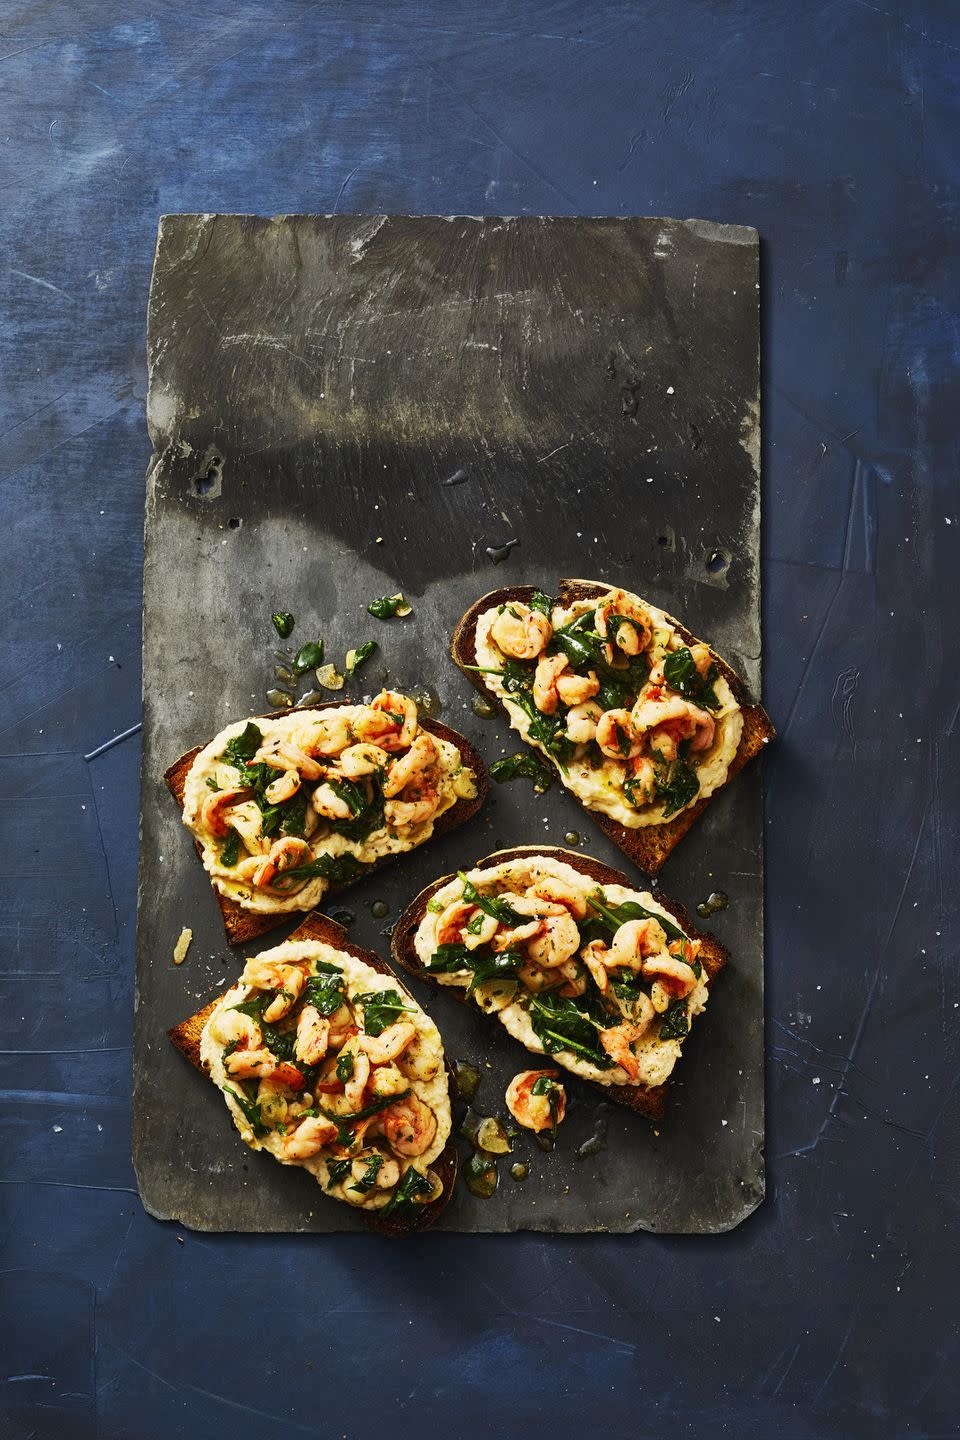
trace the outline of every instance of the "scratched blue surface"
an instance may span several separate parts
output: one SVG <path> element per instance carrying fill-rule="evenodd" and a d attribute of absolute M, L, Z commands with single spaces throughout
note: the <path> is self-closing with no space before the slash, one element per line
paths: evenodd
<path fill-rule="evenodd" d="M 167 1440 L 172 1436 L 463 1435 L 829 1437 L 958 1435 L 960 1346 L 955 1320 L 960 1149 L 957 905 L 958 268 L 957 262 L 960 15 L 952 0 L 687 0 L 338 4 L 95 0 L 0 7 L 0 413 L 5 596 L 0 701 L 2 1037 L 2 1435 Z M 84 758 L 138 721 L 146 292 L 157 218 L 161 211 L 348 211 L 695 215 L 759 226 L 764 241 L 765 693 L 782 738 L 767 760 L 769 1197 L 759 1214 L 727 1238 L 694 1240 L 435 1237 L 398 1248 L 370 1238 L 278 1239 L 185 1236 L 141 1211 L 130 1165 L 130 1066 L 138 772 L 137 738 Z"/>

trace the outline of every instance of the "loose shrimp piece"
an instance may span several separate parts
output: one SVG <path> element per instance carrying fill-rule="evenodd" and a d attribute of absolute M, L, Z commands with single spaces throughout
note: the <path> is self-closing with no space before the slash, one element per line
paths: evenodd
<path fill-rule="evenodd" d="M 395 1154 L 406 1157 L 416 1157 L 426 1152 L 434 1140 L 437 1129 L 437 1120 L 434 1112 L 413 1094 L 382 1111 L 380 1118 L 382 1131 Z"/>
<path fill-rule="evenodd" d="M 359 1048 L 362 1037 L 359 1033 L 343 1047 L 340 1053 L 341 1061 L 345 1055 L 351 1056 L 353 1061 L 352 1073 L 344 1083 L 344 1095 L 348 1108 L 348 1112 L 362 1108 L 364 1094 L 371 1072 L 370 1057 Z"/>
<path fill-rule="evenodd" d="M 378 770 L 386 769 L 390 759 L 389 753 L 374 743 L 359 743 L 344 749 L 339 757 L 339 764 L 344 777 L 351 779 L 358 779 L 374 773 Z"/>
<path fill-rule="evenodd" d="M 597 633 L 606 639 L 605 657 L 609 663 L 614 659 L 614 645 L 626 655 L 637 656 L 648 647 L 653 633 L 652 623 L 648 613 L 622 590 L 614 590 L 598 606 L 595 613 Z M 611 634 L 611 623 L 614 627 Z"/>
<path fill-rule="evenodd" d="M 416 1036 L 416 1028 L 412 1023 L 399 1021 L 384 1029 L 378 1037 L 362 1032 L 357 1036 L 357 1045 L 369 1058 L 374 1065 L 381 1065 L 396 1059 L 412 1042 Z"/>
<path fill-rule="evenodd" d="M 333 788 L 329 783 L 324 782 L 314 790 L 311 799 L 311 803 L 318 814 L 326 818 L 337 819 L 348 819 L 352 813 L 350 806 Z"/>
<path fill-rule="evenodd" d="M 420 783 L 416 783 L 408 787 L 399 798 L 387 800 L 384 807 L 384 813 L 387 823 L 397 829 L 405 829 L 424 823 L 434 815 L 439 805 L 439 795 L 435 786 L 424 777 L 420 777 Z"/>
<path fill-rule="evenodd" d="M 644 976 L 658 982 L 672 997 L 685 998 L 695 988 L 697 981 L 693 969 L 684 961 L 667 953 L 661 952 L 643 960 L 642 971 Z"/>
<path fill-rule="evenodd" d="M 295 1053 L 297 1059 L 308 1065 L 317 1065 L 327 1052 L 329 1044 L 330 1023 L 313 1005 L 305 1004 L 302 1008 L 297 1020 Z"/>
<path fill-rule="evenodd" d="M 544 1131 L 563 1121 L 565 1115 L 566 1095 L 563 1085 L 556 1082 L 559 1070 L 528 1070 L 517 1074 L 510 1082 L 505 1095 L 507 1107 L 518 1124 L 536 1132 Z M 556 1123 L 551 1112 L 550 1102 L 548 1094 L 532 1094 L 533 1087 L 541 1077 L 555 1082 L 554 1089 L 556 1108 Z"/>
<path fill-rule="evenodd" d="M 275 842 L 265 857 L 260 858 L 252 868 L 250 879 L 254 886 L 261 888 L 269 887 L 277 875 L 307 861 L 312 853 L 304 840 L 296 837 L 286 837 Z"/>
<path fill-rule="evenodd" d="M 330 1018 L 329 1050 L 339 1052 L 348 1041 L 357 1034 L 358 1028 L 354 1020 L 352 1011 L 348 1005 L 341 1005 Z"/>
<path fill-rule="evenodd" d="M 616 930 L 609 951 L 604 961 L 606 969 L 627 968 L 638 971 L 642 968 L 645 958 L 666 950 L 667 936 L 659 922 L 649 917 L 643 919 L 627 921 Z"/>
<path fill-rule="evenodd" d="M 609 954 L 609 949 L 603 941 L 598 939 L 591 942 L 581 950 L 581 958 L 601 992 L 605 993 L 608 987 L 609 981 L 606 964 Z"/>
<path fill-rule="evenodd" d="M 496 918 L 485 914 L 474 905 L 461 901 L 455 901 L 449 905 L 439 914 L 436 927 L 437 944 L 464 943 L 468 948 L 473 949 L 490 942 L 498 930 L 498 922 Z M 475 933 L 468 932 L 466 927 L 475 922 L 478 916 L 482 917 Z"/>
<path fill-rule="evenodd" d="M 540 934 L 527 941 L 527 953 L 535 963 L 546 969 L 554 969 L 564 964 L 580 948 L 580 937 L 575 919 L 565 910 L 562 915 L 549 917 L 544 920 Z"/>
<path fill-rule="evenodd" d="M 602 707 L 592 699 L 574 706 L 568 712 L 566 718 L 566 732 L 569 739 L 578 744 L 588 743 L 596 737 L 598 723 L 603 714 Z"/>
<path fill-rule="evenodd" d="M 630 712 L 624 709 L 614 709 L 603 713 L 597 723 L 595 739 L 602 753 L 610 758 L 629 759 L 640 754 L 642 747 L 642 741 L 635 732 Z"/>
<path fill-rule="evenodd" d="M 676 760 L 680 741 L 689 740 L 691 753 L 703 752 L 713 743 L 716 725 L 712 716 L 689 701 L 677 695 L 665 694 L 655 687 L 653 691 L 641 695 L 634 707 L 631 715 L 633 730 L 640 737 L 648 737 L 649 748 L 667 761 Z"/>
<path fill-rule="evenodd" d="M 533 882 L 527 889 L 527 895 L 559 904 L 578 920 L 586 918 L 588 907 L 586 897 L 576 886 L 555 876 L 544 875 Z"/>
<path fill-rule="evenodd" d="M 572 672 L 559 674 L 556 681 L 556 687 L 560 700 L 566 705 L 573 707 L 583 704 L 598 694 L 600 687 L 600 682 L 595 671 L 590 670 L 586 676 Z"/>
<path fill-rule="evenodd" d="M 227 834 L 228 824 L 224 811 L 250 794 L 249 789 L 233 788 L 210 793 L 203 801 L 200 808 L 199 819 L 202 827 L 212 832 L 215 836 L 222 837 Z"/>
<path fill-rule="evenodd" d="M 396 797 L 406 787 L 435 766 L 439 755 L 438 747 L 432 736 L 426 733 L 421 733 L 415 737 L 406 754 L 395 759 L 390 766 L 383 787 L 384 797 L 388 799 Z"/>
<path fill-rule="evenodd" d="M 371 1188 L 382 1190 L 392 1189 L 400 1180 L 400 1169 L 397 1161 L 383 1157 L 380 1151 L 374 1149 L 363 1152 L 353 1160 L 351 1167 L 351 1178 L 357 1182 L 366 1181 L 371 1167 L 370 1162 L 376 1155 L 383 1161 L 377 1169 Z"/>
<path fill-rule="evenodd" d="M 387 751 L 394 752 L 408 748 L 417 732 L 418 718 L 417 706 L 413 700 L 399 693 L 384 690 L 372 701 L 370 706 L 363 709 L 354 721 L 354 730 L 360 740 L 372 743 Z"/>
<path fill-rule="evenodd" d="M 514 602 L 503 609 L 491 626 L 490 635 L 497 647 L 506 656 L 523 660 L 532 660 L 541 655 L 552 637 L 553 628 L 547 616 L 518 602 Z"/>
<path fill-rule="evenodd" d="M 544 656 L 538 660 L 534 676 L 533 691 L 533 701 L 542 714 L 552 715 L 556 711 L 560 700 L 557 684 L 558 677 L 570 665 L 566 655 Z"/>
<path fill-rule="evenodd" d="M 338 1132 L 337 1126 L 324 1116 L 308 1116 L 300 1122 L 295 1131 L 285 1137 L 281 1143 L 281 1149 L 286 1159 L 294 1160 L 305 1160 L 317 1155 L 324 1147 L 336 1141 Z"/>
<path fill-rule="evenodd" d="M 656 769 L 650 756 L 638 755 L 627 761 L 627 779 L 626 798 L 636 807 L 651 803 L 656 796 Z"/>
<path fill-rule="evenodd" d="M 599 1031 L 599 1040 L 604 1050 L 625 1072 L 632 1081 L 636 1081 L 639 1073 L 639 1061 L 630 1046 L 641 1037 L 643 1031 L 631 1021 L 623 1021 L 618 1025 Z"/>

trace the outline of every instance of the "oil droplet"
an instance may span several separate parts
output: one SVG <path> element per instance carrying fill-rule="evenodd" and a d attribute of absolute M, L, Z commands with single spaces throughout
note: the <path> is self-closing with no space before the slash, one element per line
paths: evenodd
<path fill-rule="evenodd" d="M 329 909 L 325 912 L 329 918 L 345 928 L 349 928 L 355 921 L 356 917 L 355 913 L 344 907 L 335 907 Z"/>
<path fill-rule="evenodd" d="M 507 558 L 511 550 L 520 543 L 518 539 L 512 539 L 499 546 L 486 546 L 486 554 L 493 564 L 499 564 Z"/>
<path fill-rule="evenodd" d="M 574 830 L 569 830 L 564 837 L 565 843 L 569 845 L 578 845 L 580 842 L 580 833 Z"/>
<path fill-rule="evenodd" d="M 431 686 L 425 685 L 417 689 L 412 690 L 408 692 L 417 705 L 419 711 L 429 717 L 435 717 L 442 713 L 444 706 L 437 693 Z"/>
<path fill-rule="evenodd" d="M 706 901 L 696 905 L 697 914 L 703 918 L 707 918 L 716 912 L 726 909 L 729 903 L 728 895 L 724 892 L 712 892 Z"/>
<path fill-rule="evenodd" d="M 285 665 L 277 665 L 274 670 L 274 678 L 283 685 L 288 686 L 295 683 L 296 677 L 292 670 Z"/>
<path fill-rule="evenodd" d="M 527 1164 L 523 1162 L 517 1162 L 510 1166 L 510 1173 L 513 1178 L 518 1181 L 522 1181 L 526 1179 L 529 1173 L 529 1168 Z"/>
<path fill-rule="evenodd" d="M 389 905 L 381 899 L 373 903 L 371 907 L 371 912 L 374 918 L 380 919 L 385 917 L 389 912 Z"/>
<path fill-rule="evenodd" d="M 268 703 L 276 708 L 287 708 L 293 706 L 294 702 L 294 696 L 285 691 L 277 689 L 271 689 L 266 692 L 266 699 Z"/>
<path fill-rule="evenodd" d="M 316 689 L 312 689 L 303 695 L 297 703 L 301 706 L 307 706 L 316 705 L 324 699 L 322 692 Z"/>
<path fill-rule="evenodd" d="M 495 708 L 491 702 L 479 694 L 472 699 L 472 709 L 475 714 L 483 718 L 487 718 L 495 715 Z"/>
<path fill-rule="evenodd" d="M 602 1108 L 597 1114 L 593 1134 L 578 1147 L 574 1151 L 574 1159 L 582 1159 L 592 1157 L 607 1147 L 607 1136 L 608 1120 Z"/>

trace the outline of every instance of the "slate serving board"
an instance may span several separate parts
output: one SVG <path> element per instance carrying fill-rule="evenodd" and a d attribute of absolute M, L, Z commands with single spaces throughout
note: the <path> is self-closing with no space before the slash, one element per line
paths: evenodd
<path fill-rule="evenodd" d="M 153 1214 L 207 1230 L 324 1231 L 363 1228 L 348 1208 L 325 1200 L 309 1178 L 244 1149 L 215 1093 L 170 1046 L 164 1031 L 235 979 L 244 957 L 225 945 L 218 909 L 161 777 L 170 760 L 235 717 L 269 710 L 275 608 L 295 612 L 297 643 L 323 634 L 330 658 L 371 637 L 381 649 L 342 698 L 391 686 L 434 691 L 446 722 L 468 734 L 490 762 L 519 745 L 500 719 L 475 715 L 471 690 L 446 656 L 450 628 L 476 595 L 497 585 L 582 576 L 626 584 L 673 612 L 725 654 L 759 694 L 759 293 L 757 232 L 699 221 L 638 219 L 180 216 L 161 219 L 149 306 L 149 423 L 154 452 L 147 478 L 144 623 L 144 717 L 133 1153 L 143 1202 Z M 756 763 L 714 804 L 661 873 L 663 888 L 691 907 L 718 888 L 730 894 L 730 908 L 709 921 L 733 956 L 687 1046 L 664 1121 L 655 1128 L 570 1082 L 570 1106 L 557 1153 L 543 1154 L 525 1133 L 511 1158 L 529 1163 L 529 1179 L 518 1184 L 501 1161 L 498 1194 L 484 1202 L 460 1186 L 441 1228 L 463 1230 L 716 1232 L 735 1226 L 763 1199 L 762 858 L 760 770 Z M 337 900 L 356 916 L 351 936 L 388 954 L 384 927 L 428 880 L 505 845 L 580 836 L 579 847 L 625 870 L 629 865 L 559 786 L 540 798 L 524 783 L 497 787 L 486 812 L 470 826 L 408 857 Z M 484 1020 L 430 989 L 419 995 L 440 1024 L 450 1056 L 481 1066 L 477 1109 L 493 1114 L 526 1052 Z M 403 588 L 415 615 L 386 625 L 365 614 L 370 598 Z M 196 936 L 186 964 L 175 969 L 170 953 L 184 923 Z M 577 1156 L 600 1126 L 606 1148 Z M 372 918 L 373 902 L 389 904 L 389 920 Z"/>

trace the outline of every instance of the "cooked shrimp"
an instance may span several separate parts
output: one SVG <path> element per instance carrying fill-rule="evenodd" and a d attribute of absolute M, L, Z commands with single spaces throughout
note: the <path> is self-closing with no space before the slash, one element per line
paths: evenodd
<path fill-rule="evenodd" d="M 499 650 L 506 656 L 523 660 L 532 660 L 541 655 L 552 637 L 553 628 L 548 617 L 519 602 L 514 602 L 503 609 L 491 626 L 490 635 Z"/>
<path fill-rule="evenodd" d="M 508 896 L 508 905 L 519 916 L 530 916 L 530 920 L 511 929 L 505 928 L 498 931 L 492 940 L 493 948 L 498 951 L 514 948 L 540 934 L 545 919 L 550 916 L 558 916 L 566 913 L 565 907 L 552 901 L 529 895 L 521 896 Z"/>
<path fill-rule="evenodd" d="M 565 672 L 558 675 L 556 681 L 556 689 L 560 699 L 567 706 L 575 707 L 585 703 L 598 694 L 600 687 L 600 682 L 596 672 L 591 670 L 585 677 L 572 671 L 569 674 Z"/>
<path fill-rule="evenodd" d="M 358 1028 L 354 1021 L 352 1010 L 346 1005 L 341 1005 L 330 1018 L 329 1050 L 339 1052 L 349 1039 L 357 1033 Z"/>
<path fill-rule="evenodd" d="M 349 1041 L 340 1052 L 341 1059 L 346 1055 L 350 1055 L 353 1061 L 352 1073 L 344 1083 L 344 1095 L 350 1112 L 359 1109 L 363 1106 L 364 1093 L 371 1073 L 371 1060 L 359 1047 L 362 1036 L 358 1034 Z"/>
<path fill-rule="evenodd" d="M 580 956 L 601 993 L 605 993 L 608 987 L 609 981 L 606 965 L 610 950 L 602 940 L 597 939 L 591 942 L 581 950 Z"/>
<path fill-rule="evenodd" d="M 438 748 L 432 736 L 426 733 L 421 733 L 416 736 L 405 755 L 399 757 L 392 762 L 387 773 L 383 788 L 383 795 L 388 799 L 396 797 L 404 788 L 435 767 L 439 754 Z"/>
<path fill-rule="evenodd" d="M 297 966 L 274 960 L 265 960 L 255 957 L 247 962 L 242 978 L 244 983 L 258 989 L 278 992 L 276 998 L 264 1012 L 263 1019 L 268 1024 L 275 1023 L 289 1012 L 303 991 L 306 981 L 303 970 Z"/>
<path fill-rule="evenodd" d="M 437 944 L 463 943 L 471 950 L 490 942 L 497 931 L 499 923 L 495 917 L 486 914 L 473 905 L 462 901 L 455 901 L 444 909 L 438 916 L 436 928 Z M 474 924 L 474 933 L 469 932 L 467 927 Z M 482 917 L 477 925 L 477 916 Z"/>
<path fill-rule="evenodd" d="M 228 822 L 225 813 L 233 804 L 249 795 L 249 789 L 233 788 L 210 793 L 203 801 L 200 807 L 199 818 L 201 826 L 219 837 L 226 836 L 228 828 Z"/>
<path fill-rule="evenodd" d="M 536 994 L 549 989 L 555 988 L 562 982 L 563 978 L 559 972 L 548 971 L 533 961 L 529 959 L 517 969 L 517 976 L 524 988 Z"/>
<path fill-rule="evenodd" d="M 636 1081 L 639 1073 L 639 1062 L 631 1047 L 634 1042 L 641 1038 L 643 1031 L 631 1021 L 624 1021 L 617 1025 L 599 1031 L 599 1040 L 604 1050 L 625 1072 L 632 1081 Z"/>
<path fill-rule="evenodd" d="M 646 1032 L 655 1017 L 656 1012 L 652 999 L 641 991 L 637 993 L 630 1005 L 630 1017 L 632 1022 L 642 1034 Z"/>
<path fill-rule="evenodd" d="M 641 754 L 642 742 L 634 730 L 630 712 L 624 709 L 614 709 L 603 713 L 597 723 L 595 739 L 602 753 L 609 757 L 619 759 L 628 759 Z"/>
<path fill-rule="evenodd" d="M 395 1065 L 387 1063 L 374 1069 L 370 1078 L 369 1087 L 373 1096 L 379 1098 L 391 1095 L 400 1095 L 409 1089 L 409 1080 Z"/>
<path fill-rule="evenodd" d="M 317 1155 L 321 1149 L 335 1142 L 338 1132 L 336 1124 L 323 1116 L 308 1116 L 300 1122 L 296 1129 L 282 1140 L 281 1149 L 286 1159 L 294 1160 L 305 1160 Z"/>
<path fill-rule="evenodd" d="M 568 711 L 566 718 L 566 732 L 569 739 L 577 744 L 587 743 L 596 737 L 597 725 L 603 714 L 602 707 L 592 699 L 581 704 L 575 705 Z"/>
<path fill-rule="evenodd" d="M 705 678 L 713 662 L 713 656 L 709 647 L 702 643 L 697 643 L 689 647 L 692 660 L 700 676 Z"/>
<path fill-rule="evenodd" d="M 562 976 L 565 983 L 560 987 L 559 995 L 570 998 L 576 998 L 584 994 L 587 988 L 587 978 L 579 964 L 574 958 L 565 962 L 554 972 Z"/>
<path fill-rule="evenodd" d="M 544 920 L 540 934 L 527 942 L 527 953 L 535 963 L 546 969 L 554 969 L 576 954 L 580 944 L 580 935 L 575 921 L 568 911 L 564 911 L 562 915 L 549 917 Z"/>
<path fill-rule="evenodd" d="M 235 1008 L 218 1011 L 210 1021 L 210 1029 L 212 1037 L 224 1046 L 236 1043 L 236 1047 L 254 1050 L 262 1046 L 262 1036 L 260 1028 L 253 1017 Z"/>
<path fill-rule="evenodd" d="M 586 897 L 576 886 L 555 876 L 545 875 L 535 880 L 527 889 L 527 895 L 561 905 L 578 920 L 586 918 L 588 907 Z"/>
<path fill-rule="evenodd" d="M 563 1085 L 556 1081 L 559 1070 L 529 1070 L 518 1073 L 511 1081 L 506 1091 L 505 1097 L 507 1108 L 518 1124 L 536 1132 L 544 1131 L 563 1121 L 566 1107 L 566 1095 Z M 532 1094 L 533 1086 L 541 1079 L 552 1081 L 552 1087 L 555 1103 L 556 1119 L 551 1110 L 549 1094 Z"/>
<path fill-rule="evenodd" d="M 597 607 L 595 614 L 597 633 L 606 639 L 605 657 L 610 664 L 614 658 L 614 646 L 630 657 L 638 655 L 648 647 L 653 633 L 652 622 L 647 612 L 622 590 L 613 590 Z M 609 633 L 611 622 L 615 625 L 613 633 Z"/>
<path fill-rule="evenodd" d="M 358 1183 L 367 1181 L 371 1167 L 371 1160 L 377 1156 L 382 1162 L 376 1170 L 372 1183 L 372 1188 L 382 1190 L 391 1189 L 400 1182 L 400 1167 L 396 1160 L 385 1158 L 378 1149 L 365 1150 L 352 1161 L 351 1174 L 353 1181 Z"/>
<path fill-rule="evenodd" d="M 684 998 L 695 988 L 697 981 L 692 967 L 684 961 L 665 952 L 661 952 L 644 959 L 642 969 L 643 975 L 656 981 L 674 998 Z"/>
<path fill-rule="evenodd" d="M 249 1078 L 268 1079 L 294 1090 L 302 1090 L 304 1085 L 304 1076 L 296 1066 L 289 1062 L 278 1062 L 275 1056 L 266 1048 L 258 1050 L 237 1050 L 227 1057 L 224 1063 L 227 1073 L 238 1078 Z"/>
<path fill-rule="evenodd" d="M 425 778 L 421 776 L 421 783 L 410 786 L 402 794 L 400 798 L 387 800 L 384 807 L 384 813 L 387 823 L 397 829 L 403 829 L 427 822 L 435 813 L 439 804 L 439 795 L 436 787 Z"/>
<path fill-rule="evenodd" d="M 259 859 L 253 867 L 250 878 L 254 886 L 261 888 L 269 887 L 277 875 L 306 862 L 311 856 L 312 852 L 304 840 L 296 837 L 284 837 L 273 844 L 266 856 Z"/>
<path fill-rule="evenodd" d="M 534 702 L 540 712 L 550 715 L 556 712 L 560 699 L 557 687 L 558 676 L 570 665 L 566 655 L 543 656 L 538 660 L 534 674 L 533 691 Z"/>
<path fill-rule="evenodd" d="M 329 1046 L 330 1023 L 312 1004 L 305 1004 L 300 1011 L 297 1022 L 295 1054 L 297 1059 L 308 1065 L 317 1065 L 326 1054 Z"/>
<path fill-rule="evenodd" d="M 388 751 L 393 752 L 408 748 L 417 732 L 418 720 L 417 706 L 413 700 L 399 693 L 384 690 L 372 701 L 370 706 L 364 707 L 354 722 L 354 729 L 359 739 L 375 744 Z"/>
<path fill-rule="evenodd" d="M 313 791 L 311 802 L 318 814 L 324 818 L 337 819 L 348 819 L 352 813 L 350 805 L 337 793 L 329 783 L 324 782 Z"/>
<path fill-rule="evenodd" d="M 390 760 L 389 753 L 377 745 L 370 743 L 358 743 L 343 750 L 339 757 L 339 764 L 344 777 L 354 780 L 364 777 L 386 768 Z"/>
<path fill-rule="evenodd" d="M 320 765 L 299 746 L 290 740 L 271 740 L 261 746 L 254 756 L 254 763 L 261 762 L 275 769 L 283 771 L 296 770 L 304 780 L 318 779 L 322 773 Z"/>
<path fill-rule="evenodd" d="M 666 949 L 667 936 L 657 920 L 650 917 L 626 922 L 618 928 L 613 937 L 609 951 L 604 961 L 606 969 L 628 968 L 639 972 L 646 958 Z"/>
<path fill-rule="evenodd" d="M 437 1130 L 437 1120 L 432 1110 L 415 1096 L 411 1095 L 384 1110 L 380 1115 L 381 1128 L 391 1147 L 398 1156 L 413 1157 L 426 1153 L 433 1141 Z"/>
<path fill-rule="evenodd" d="M 627 761 L 627 779 L 625 791 L 628 800 L 635 806 L 641 806 L 652 802 L 656 794 L 656 769 L 650 756 L 638 755 Z"/>
<path fill-rule="evenodd" d="M 279 778 L 266 787 L 263 795 L 269 804 L 280 804 L 292 798 L 300 788 L 301 780 L 298 770 L 290 769 L 281 774 Z"/>
<path fill-rule="evenodd" d="M 650 750 L 669 761 L 676 760 L 680 741 L 689 740 L 691 753 L 703 752 L 712 744 L 716 728 L 714 719 L 710 714 L 678 695 L 665 694 L 656 687 L 652 690 L 642 694 L 633 708 L 631 717 L 634 732 L 639 736 L 647 736 Z"/>
<path fill-rule="evenodd" d="M 297 741 L 303 751 L 312 755 L 318 754 L 328 757 L 338 755 L 350 745 L 352 738 L 350 721 L 345 715 L 335 714 L 310 721 L 298 732 Z"/>
<path fill-rule="evenodd" d="M 357 1045 L 369 1058 L 372 1064 L 380 1065 L 396 1059 L 411 1043 L 416 1037 L 416 1027 L 409 1022 L 399 1021 L 385 1028 L 378 1037 L 362 1032 L 357 1036 Z"/>

